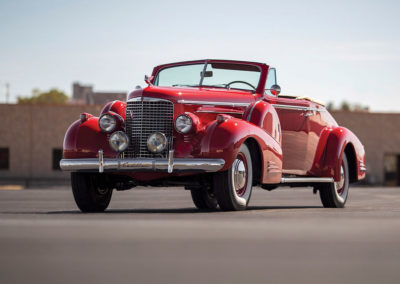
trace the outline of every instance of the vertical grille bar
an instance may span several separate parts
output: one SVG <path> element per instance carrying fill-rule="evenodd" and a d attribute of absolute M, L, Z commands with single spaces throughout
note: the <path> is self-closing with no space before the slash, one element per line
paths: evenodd
<path fill-rule="evenodd" d="M 156 132 L 160 132 L 165 134 L 168 140 L 170 146 L 167 148 L 172 148 L 173 122 L 173 114 L 174 112 L 173 103 L 169 101 L 159 99 L 147 98 L 146 97 L 142 100 L 128 101 L 126 111 L 126 130 L 127 134 L 130 139 L 130 143 L 128 148 L 125 152 L 125 157 L 134 158 L 149 158 L 160 157 L 167 158 L 167 149 L 163 152 L 158 154 L 154 154 L 148 151 L 147 146 L 147 140 L 150 134 Z"/>

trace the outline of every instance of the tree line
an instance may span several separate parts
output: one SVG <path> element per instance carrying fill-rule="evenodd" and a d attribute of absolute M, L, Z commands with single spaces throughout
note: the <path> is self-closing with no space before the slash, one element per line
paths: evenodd
<path fill-rule="evenodd" d="M 18 104 L 66 104 L 69 98 L 64 92 L 55 88 L 53 88 L 48 91 L 41 91 L 37 89 L 32 90 L 32 94 L 31 97 L 18 97 L 17 100 Z"/>
<path fill-rule="evenodd" d="M 350 103 L 346 101 L 342 101 L 339 105 L 335 105 L 334 102 L 331 101 L 326 104 L 326 109 L 330 111 L 338 110 L 345 111 L 361 111 L 366 112 L 364 111 L 369 111 L 369 107 L 358 103 Z"/>

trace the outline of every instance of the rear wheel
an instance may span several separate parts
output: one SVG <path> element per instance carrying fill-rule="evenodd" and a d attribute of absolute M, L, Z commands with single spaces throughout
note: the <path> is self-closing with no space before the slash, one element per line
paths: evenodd
<path fill-rule="evenodd" d="M 345 152 L 343 155 L 341 168 L 340 169 L 340 181 L 332 183 L 321 186 L 318 189 L 320 194 L 320 198 L 324 207 L 329 208 L 343 208 L 347 200 L 348 195 L 349 191 L 349 173 L 347 157 L 346 158 Z"/>
<path fill-rule="evenodd" d="M 191 196 L 194 203 L 197 208 L 201 210 L 214 210 L 216 209 L 218 205 L 217 200 L 212 190 L 210 189 L 192 189 L 191 192 Z"/>
<path fill-rule="evenodd" d="M 253 174 L 251 156 L 250 152 L 247 146 L 243 144 L 240 149 L 236 158 L 231 167 L 227 171 L 219 172 L 214 175 L 214 189 L 220 208 L 225 211 L 230 211 L 245 210 L 250 200 L 252 189 L 252 184 Z"/>
<path fill-rule="evenodd" d="M 97 174 L 77 173 L 71 173 L 71 178 L 72 190 L 75 201 L 77 205 L 82 212 L 103 212 L 108 206 L 110 202 L 112 194 L 112 188 L 109 188 L 105 185 L 100 183 L 99 179 Z"/>

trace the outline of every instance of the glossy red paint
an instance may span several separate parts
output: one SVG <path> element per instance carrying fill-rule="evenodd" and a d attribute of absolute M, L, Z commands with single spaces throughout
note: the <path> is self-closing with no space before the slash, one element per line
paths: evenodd
<path fill-rule="evenodd" d="M 242 144 L 250 139 L 254 139 L 257 143 L 261 154 L 261 177 L 262 183 L 280 183 L 282 162 L 282 151 L 279 143 L 269 134 L 261 128 L 241 119 L 231 118 L 224 122 L 220 123 L 215 121 L 209 124 L 203 138 L 200 142 L 200 153 L 199 157 L 210 158 L 223 158 L 225 161 L 225 166 L 221 171 L 226 170 L 231 166 L 237 155 Z M 277 170 L 271 171 L 268 167 L 268 162 L 272 162 L 277 166 Z"/>
<path fill-rule="evenodd" d="M 103 114 L 110 112 L 112 112 L 116 113 L 124 119 L 122 120 L 125 120 L 126 110 L 126 102 L 124 102 L 116 100 L 108 103 L 105 105 L 100 114 L 100 116 Z"/>
<path fill-rule="evenodd" d="M 242 118 L 257 126 L 262 128 L 268 133 L 280 144 L 282 139 L 281 134 L 281 130 L 279 118 L 275 109 L 272 105 L 263 100 L 259 100 L 251 104 L 246 110 Z"/>
<path fill-rule="evenodd" d="M 356 175 L 355 180 L 362 180 L 365 176 L 365 172 L 361 171 L 360 166 L 360 161 L 365 164 L 365 151 L 363 146 L 357 137 L 348 129 L 341 127 L 326 127 L 321 135 L 320 143 L 319 143 L 313 167 L 309 174 L 317 176 L 330 177 L 334 177 L 335 181 L 339 181 L 340 177 L 340 167 L 342 163 L 342 159 L 345 149 L 348 149 L 348 155 L 350 154 L 354 155 L 354 160 L 352 165 L 351 163 L 348 167 L 356 169 Z"/>
<path fill-rule="evenodd" d="M 329 177 L 339 180 L 343 153 L 354 155 L 354 159 L 349 159 L 349 167 L 355 170 L 354 181 L 364 178 L 366 174 L 360 168 L 360 162 L 365 163 L 365 153 L 362 144 L 350 130 L 338 126 L 336 122 L 323 106 L 310 100 L 279 96 L 264 96 L 264 90 L 269 68 L 266 64 L 239 61 L 215 60 L 215 62 L 225 62 L 251 64 L 261 68 L 261 77 L 256 93 L 241 90 L 205 87 L 194 88 L 184 87 L 159 87 L 150 85 L 143 89 L 137 89 L 128 95 L 128 100 L 137 97 L 148 97 L 169 100 L 174 104 L 174 119 L 181 114 L 188 114 L 196 124 L 194 130 L 187 134 L 173 133 L 174 158 L 221 158 L 225 160 L 225 165 L 220 171 L 227 170 L 232 164 L 242 144 L 249 141 L 256 142 L 260 155 L 260 165 L 261 171 L 260 184 L 275 184 L 280 182 L 282 174 L 291 174 L 304 176 Z M 67 131 L 64 140 L 64 158 L 84 158 L 97 157 L 98 149 L 103 149 L 105 157 L 115 158 L 118 154 L 109 147 L 107 134 L 100 131 L 97 117 L 91 117 L 83 122 L 79 120 L 73 123 Z M 191 174 L 165 173 L 145 173 L 126 172 L 120 173 L 138 180 L 147 180 L 158 179 L 170 176 Z M 125 121 L 126 103 L 119 101 L 107 103 L 100 115 L 106 113 L 117 114 Z M 161 69 L 184 64 L 205 63 L 206 59 L 161 65 L 154 68 L 152 75 L 155 76 Z M 228 119 L 220 123 L 216 120 L 218 114 L 223 115 Z M 125 130 L 122 122 L 115 130 Z"/>
<path fill-rule="evenodd" d="M 104 157 L 113 158 L 117 157 L 117 153 L 110 148 L 108 140 L 108 134 L 101 131 L 98 125 L 98 117 L 91 117 L 83 123 L 79 120 L 73 123 L 68 129 L 65 135 L 63 146 L 63 157 L 68 159 L 79 158 L 93 158 L 98 157 L 98 152 L 101 148 L 104 152 Z M 118 128 L 115 130 L 119 130 Z"/>
<path fill-rule="evenodd" d="M 262 97 L 249 91 L 244 91 L 232 89 L 229 90 L 220 88 L 200 87 L 193 88 L 183 87 L 167 87 L 149 86 L 140 91 L 136 90 L 128 95 L 128 100 L 137 97 L 150 97 L 163 99 L 167 99 L 175 103 L 182 101 L 203 101 L 205 106 L 211 102 L 224 103 L 228 106 L 232 103 L 248 103 L 251 101 L 255 101 L 257 97 Z"/>

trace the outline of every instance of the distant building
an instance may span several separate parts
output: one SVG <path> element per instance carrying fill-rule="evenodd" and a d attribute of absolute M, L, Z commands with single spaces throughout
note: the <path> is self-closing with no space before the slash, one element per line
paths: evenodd
<path fill-rule="evenodd" d="M 333 111 L 331 113 L 337 121 L 339 125 L 346 127 L 355 133 L 365 147 L 366 153 L 367 174 L 365 183 L 372 184 L 376 184 L 390 186 L 400 186 L 400 113 L 385 113 L 363 112 Z"/>
<path fill-rule="evenodd" d="M 101 92 L 93 90 L 93 86 L 89 85 L 82 85 L 76 81 L 73 85 L 73 92 L 71 104 L 75 104 L 96 105 L 103 105 L 110 101 L 119 100 L 126 101 L 127 92 Z"/>

